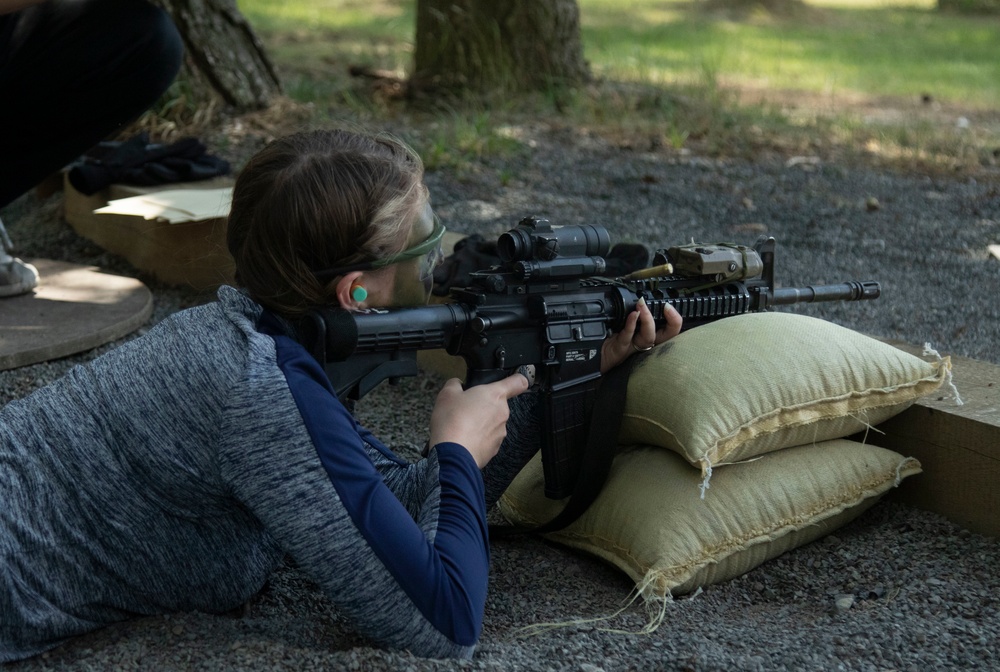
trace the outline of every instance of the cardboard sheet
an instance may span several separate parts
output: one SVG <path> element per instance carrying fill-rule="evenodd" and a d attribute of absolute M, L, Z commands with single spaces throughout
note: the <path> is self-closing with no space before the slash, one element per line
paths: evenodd
<path fill-rule="evenodd" d="M 105 206 L 93 211 L 97 214 L 116 214 L 138 216 L 148 220 L 164 220 L 170 223 L 192 222 L 227 217 L 231 206 L 232 187 L 213 189 L 189 189 L 167 190 L 111 201 Z"/>

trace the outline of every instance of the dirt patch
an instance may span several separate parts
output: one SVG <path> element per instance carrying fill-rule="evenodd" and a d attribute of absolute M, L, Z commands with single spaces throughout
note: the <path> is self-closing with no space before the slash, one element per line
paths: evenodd
<path fill-rule="evenodd" d="M 921 123 L 931 124 L 941 129 L 961 130 L 977 126 L 1000 134 L 1000 110 L 988 109 L 937 100 L 930 92 L 909 98 L 868 96 L 849 92 L 839 92 L 835 95 L 799 90 L 776 90 L 771 88 L 742 86 L 732 89 L 739 103 L 749 105 L 768 105 L 775 106 L 792 119 L 823 117 L 843 117 L 860 120 L 872 124 L 911 125 Z"/>

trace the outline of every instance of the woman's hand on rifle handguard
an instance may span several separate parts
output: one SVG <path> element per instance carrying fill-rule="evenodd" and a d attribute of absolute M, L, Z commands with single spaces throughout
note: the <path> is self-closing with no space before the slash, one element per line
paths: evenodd
<path fill-rule="evenodd" d="M 664 342 L 677 335 L 681 330 L 683 318 L 669 303 L 664 306 L 664 324 L 658 330 L 655 325 L 655 321 L 643 298 L 640 298 L 634 311 L 629 314 L 622 329 L 603 342 L 602 350 L 601 373 L 606 373 L 635 353 L 649 351 L 653 346 Z"/>

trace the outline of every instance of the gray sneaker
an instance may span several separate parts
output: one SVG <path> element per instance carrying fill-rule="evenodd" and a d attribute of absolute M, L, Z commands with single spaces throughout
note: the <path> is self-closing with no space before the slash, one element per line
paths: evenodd
<path fill-rule="evenodd" d="M 19 259 L 12 257 L 4 252 L 0 252 L 0 298 L 24 294 L 33 290 L 38 284 L 39 276 L 37 270 L 34 266 Z"/>
<path fill-rule="evenodd" d="M 34 289 L 38 284 L 39 277 L 36 267 L 12 256 L 7 252 L 14 248 L 1 219 L 0 222 L 0 298 L 24 294 Z"/>

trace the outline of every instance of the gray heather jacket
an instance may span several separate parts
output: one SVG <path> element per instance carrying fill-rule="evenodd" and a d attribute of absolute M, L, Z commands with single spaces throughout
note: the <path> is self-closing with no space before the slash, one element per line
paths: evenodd
<path fill-rule="evenodd" d="M 223 286 L 217 302 L 173 315 L 142 337 L 68 373 L 64 378 L 0 410 L 0 662 L 32 656 L 73 636 L 131 617 L 187 610 L 227 611 L 253 596 L 286 553 L 319 584 L 349 620 L 379 644 L 433 657 L 470 656 L 480 633 L 489 570 L 483 477 L 465 448 L 443 443 L 417 464 L 404 464 L 358 424 L 333 395 L 319 366 L 298 345 L 279 332 L 256 304 L 234 289 Z M 490 486 L 493 500 L 535 448 L 526 446 Z"/>

